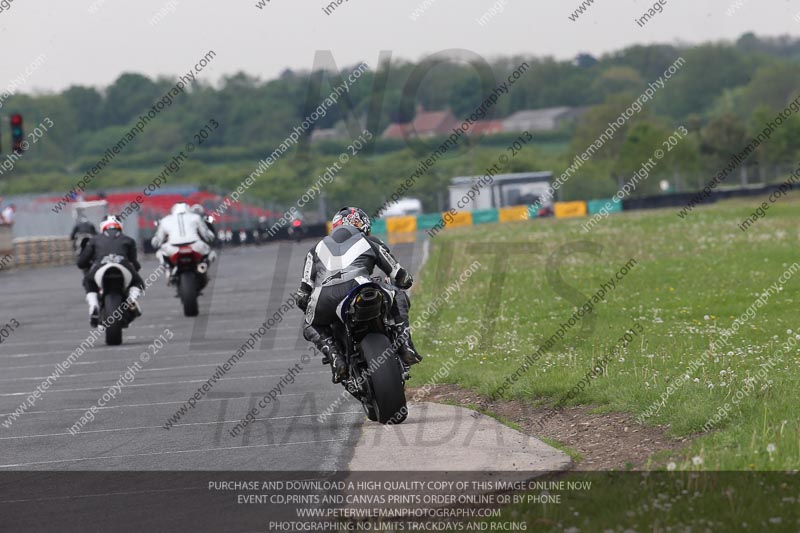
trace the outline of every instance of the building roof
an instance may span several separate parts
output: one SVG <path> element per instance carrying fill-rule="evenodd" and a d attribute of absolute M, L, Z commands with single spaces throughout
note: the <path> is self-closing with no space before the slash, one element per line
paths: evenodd
<path fill-rule="evenodd" d="M 406 137 L 409 134 L 414 132 L 418 135 L 430 135 L 447 133 L 456 121 L 455 117 L 449 109 L 442 111 L 418 111 L 415 117 L 411 122 L 403 124 L 395 123 L 391 124 L 383 133 L 383 137 L 394 138 Z"/>
<path fill-rule="evenodd" d="M 528 110 L 523 110 L 515 113 L 505 119 L 505 121 L 528 121 L 553 120 L 570 111 L 572 108 L 564 106 L 556 107 Z"/>
<path fill-rule="evenodd" d="M 529 172 L 502 174 L 493 176 L 493 183 L 519 183 L 542 182 L 549 182 L 553 176 L 553 171 L 539 171 L 537 172 Z M 483 178 L 483 176 L 461 176 L 451 178 L 450 187 L 455 187 L 467 185 L 471 185 L 477 181 Z"/>
<path fill-rule="evenodd" d="M 484 135 L 489 134 L 499 133 L 504 131 L 503 120 L 482 120 L 477 122 L 470 128 L 469 135 L 482 134 Z"/>

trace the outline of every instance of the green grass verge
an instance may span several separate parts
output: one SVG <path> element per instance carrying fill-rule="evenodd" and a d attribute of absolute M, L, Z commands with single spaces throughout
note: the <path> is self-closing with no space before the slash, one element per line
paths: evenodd
<path fill-rule="evenodd" d="M 745 233 L 736 227 L 762 199 L 735 200 L 697 209 L 683 221 L 674 209 L 621 213 L 600 222 L 588 235 L 580 227 L 587 219 L 528 221 L 450 229 L 433 238 L 431 253 L 415 295 L 411 321 L 431 315 L 414 334 L 426 361 L 415 370 L 415 384 L 447 381 L 491 396 L 537 350 L 632 257 L 638 264 L 560 340 L 519 374 L 519 379 L 502 392 L 503 397 L 553 405 L 566 396 L 584 377 L 606 359 L 601 375 L 586 382 L 565 404 L 592 404 L 603 410 L 629 412 L 644 417 L 644 423 L 668 425 L 673 435 L 698 434 L 683 456 L 674 458 L 676 470 L 701 468 L 711 470 L 782 470 L 800 467 L 800 421 L 797 415 L 800 378 L 799 343 L 783 351 L 784 343 L 800 334 L 800 269 L 757 307 L 753 302 L 799 259 L 798 255 L 798 199 L 787 197 L 772 205 L 766 216 Z M 727 346 L 711 345 L 751 307 L 753 318 L 744 317 Z M 481 266 L 445 299 L 445 289 L 476 260 Z M 703 427 L 727 402 L 729 415 L 705 432 Z M 640 331 L 623 347 L 617 342 L 630 327 Z M 492 243 L 482 248 L 475 243 Z"/>

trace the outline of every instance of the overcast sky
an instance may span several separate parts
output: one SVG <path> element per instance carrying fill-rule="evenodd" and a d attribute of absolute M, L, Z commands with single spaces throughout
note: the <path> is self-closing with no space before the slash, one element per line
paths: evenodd
<path fill-rule="evenodd" d="M 638 0 L 597 0 L 575 23 L 568 18 L 581 0 L 394 0 L 348 0 L 328 16 L 321 10 L 330 0 L 270 0 L 262 10 L 254 6 L 259 0 L 15 0 L 0 13 L 3 48 L 0 89 L 23 72 L 40 53 L 47 55 L 44 63 L 18 91 L 59 90 L 74 84 L 106 86 L 124 72 L 139 72 L 149 76 L 186 73 L 209 49 L 218 54 L 201 78 L 215 84 L 221 76 L 241 71 L 266 79 L 274 77 L 286 68 L 310 69 L 316 49 L 331 50 L 340 68 L 362 60 L 374 67 L 380 50 L 391 50 L 395 57 L 418 60 L 428 54 L 451 48 L 466 48 L 487 57 L 520 53 L 569 59 L 579 52 L 600 54 L 637 43 L 695 43 L 712 40 L 733 39 L 748 31 L 773 36 L 784 34 L 800 36 L 800 24 L 794 18 L 800 7 L 798 0 L 738 0 L 746 5 L 733 15 L 725 13 L 737 0 L 668 0 L 663 12 L 641 28 L 635 22 L 654 2 Z M 481 26 L 476 22 L 492 6 L 506 4 L 503 11 Z M 412 11 L 425 4 L 429 6 L 416 22 L 411 19 Z M 148 22 L 162 9 L 166 15 L 154 26 Z M 94 4 L 97 8 L 93 15 L 89 9 Z"/>

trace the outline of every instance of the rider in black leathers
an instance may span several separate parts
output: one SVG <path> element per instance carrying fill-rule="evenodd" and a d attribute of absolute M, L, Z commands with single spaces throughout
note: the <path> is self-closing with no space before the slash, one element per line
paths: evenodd
<path fill-rule="evenodd" d="M 334 384 L 340 382 L 347 376 L 347 366 L 332 333 L 331 324 L 337 319 L 336 308 L 354 287 L 371 281 L 370 277 L 376 265 L 390 277 L 394 287 L 381 283 L 392 304 L 391 317 L 399 331 L 396 341 L 398 354 L 408 366 L 422 361 L 411 340 L 408 314 L 410 303 L 405 290 L 411 287 L 413 279 L 406 269 L 401 266 L 384 243 L 376 237 L 370 235 L 370 219 L 360 208 L 348 207 L 340 210 L 333 220 L 331 234 L 320 241 L 307 255 L 300 288 L 295 292 L 298 305 L 306 314 L 303 329 L 304 337 L 315 345 L 332 364 Z"/>
<path fill-rule="evenodd" d="M 78 210 L 76 222 L 70 234 L 70 238 L 73 243 L 75 253 L 79 254 L 80 252 L 91 237 L 97 234 L 97 231 L 93 223 L 89 221 L 87 217 L 83 214 L 83 210 Z M 81 236 L 80 242 L 76 242 L 76 237 Z"/>
<path fill-rule="evenodd" d="M 89 221 L 86 217 L 81 215 L 72 230 L 70 237 L 73 241 L 78 234 L 95 235 L 98 233 L 93 223 Z"/>
<path fill-rule="evenodd" d="M 110 258 L 123 266 L 132 273 L 132 281 L 129 290 L 128 300 L 136 317 L 141 315 L 141 308 L 137 301 L 144 288 L 144 283 L 138 272 L 141 268 L 137 258 L 137 249 L 135 241 L 122 233 L 122 224 L 115 216 L 109 216 L 101 223 L 101 233 L 93 237 L 82 250 L 77 261 L 77 266 L 85 271 L 83 285 L 86 291 L 86 299 L 89 306 L 91 327 L 96 327 L 99 322 L 99 301 L 98 294 L 99 288 L 94 279 L 95 274 Z"/>

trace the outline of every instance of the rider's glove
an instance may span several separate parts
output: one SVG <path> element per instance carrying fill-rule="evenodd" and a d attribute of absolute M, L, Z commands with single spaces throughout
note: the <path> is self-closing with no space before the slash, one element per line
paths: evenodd
<path fill-rule="evenodd" d="M 402 267 L 398 272 L 395 278 L 395 285 L 399 288 L 405 290 L 410 288 L 413 283 L 413 279 L 411 275 Z"/>
<path fill-rule="evenodd" d="M 304 312 L 306 312 L 310 299 L 311 293 L 303 289 L 305 288 L 299 288 L 295 294 L 295 301 L 298 307 Z"/>

